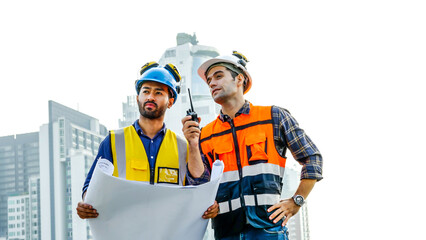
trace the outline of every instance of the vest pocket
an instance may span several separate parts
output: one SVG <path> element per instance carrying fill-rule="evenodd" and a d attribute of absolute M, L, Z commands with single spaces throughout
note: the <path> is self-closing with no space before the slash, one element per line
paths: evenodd
<path fill-rule="evenodd" d="M 130 167 L 134 169 L 135 170 L 143 171 L 148 169 L 148 165 L 147 167 L 146 161 L 145 163 L 142 159 L 131 159 L 130 162 Z"/>
<path fill-rule="evenodd" d="M 157 183 L 162 183 L 179 184 L 179 170 L 180 169 L 176 168 L 158 167 L 158 176 Z"/>
<path fill-rule="evenodd" d="M 149 181 L 149 176 L 150 176 L 148 163 L 142 159 L 138 158 L 129 158 L 127 161 L 128 166 L 126 166 L 125 178 L 128 180 L 139 181 Z"/>
<path fill-rule="evenodd" d="M 249 165 L 253 165 L 261 163 L 265 163 L 268 162 L 267 147 L 267 140 L 266 136 L 263 132 L 260 132 L 256 133 L 252 133 L 247 136 L 245 141 L 247 157 Z"/>
<path fill-rule="evenodd" d="M 234 151 L 233 142 L 228 142 L 224 141 L 222 142 L 216 141 L 214 146 L 213 151 L 214 160 L 221 160 L 227 163 L 225 169 L 232 170 L 237 170 L 238 168 L 237 164 L 235 160 L 233 160 L 235 155 L 233 153 Z"/>

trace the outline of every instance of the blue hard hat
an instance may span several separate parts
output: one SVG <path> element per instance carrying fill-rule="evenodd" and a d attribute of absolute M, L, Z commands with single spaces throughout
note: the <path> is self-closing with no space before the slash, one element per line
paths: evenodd
<path fill-rule="evenodd" d="M 161 83 L 167 86 L 170 90 L 174 99 L 173 105 L 176 102 L 180 89 L 179 83 L 181 78 L 177 69 L 174 65 L 168 64 L 164 67 L 159 65 L 159 63 L 151 62 L 144 65 L 141 69 L 141 76 L 136 80 L 135 85 L 136 91 L 138 95 L 142 84 L 146 81 L 152 81 L 156 82 Z"/>

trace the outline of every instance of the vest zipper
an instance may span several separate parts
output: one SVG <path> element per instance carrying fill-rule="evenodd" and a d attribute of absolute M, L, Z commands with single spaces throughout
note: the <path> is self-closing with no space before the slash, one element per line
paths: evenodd
<path fill-rule="evenodd" d="M 240 201 L 243 208 L 245 207 L 245 203 L 243 195 L 242 179 L 243 178 L 242 173 L 242 167 L 241 162 L 240 151 L 238 143 L 238 137 L 237 139 L 236 129 L 232 118 L 229 122 L 229 123 L 231 127 L 234 145 L 235 150 L 236 158 L 238 169 L 240 182 L 239 183 Z"/>
<path fill-rule="evenodd" d="M 156 169 L 151 167 L 150 170 L 150 184 L 153 185 L 154 183 L 155 170 Z"/>
<path fill-rule="evenodd" d="M 242 168 L 240 155 L 240 151 L 238 143 L 238 141 L 234 124 L 232 118 L 229 123 L 230 124 L 232 133 L 235 150 L 237 163 L 239 174 L 240 181 L 242 178 Z"/>
<path fill-rule="evenodd" d="M 152 167 L 150 163 L 150 183 L 152 185 L 154 185 L 155 173 L 156 163 L 156 159 L 155 157 L 154 166 L 153 165 Z M 149 157 L 151 156 L 146 156 Z"/>

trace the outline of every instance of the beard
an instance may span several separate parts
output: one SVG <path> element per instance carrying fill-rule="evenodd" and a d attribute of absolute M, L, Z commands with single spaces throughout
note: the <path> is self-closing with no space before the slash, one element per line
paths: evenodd
<path fill-rule="evenodd" d="M 161 117 L 164 116 L 167 106 L 165 105 L 160 107 L 155 103 L 151 101 L 148 101 L 143 104 L 140 103 L 138 99 L 138 106 L 140 114 L 144 117 L 150 119 L 156 119 Z M 157 107 L 153 110 L 145 110 L 145 105 L 148 103 L 150 103 L 155 105 Z"/>

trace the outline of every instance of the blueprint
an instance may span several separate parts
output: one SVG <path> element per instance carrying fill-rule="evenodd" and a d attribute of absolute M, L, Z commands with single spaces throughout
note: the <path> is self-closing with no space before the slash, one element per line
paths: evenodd
<path fill-rule="evenodd" d="M 100 213 L 96 219 L 88 219 L 94 240 L 146 240 L 168 240 L 172 239 L 181 240 L 202 240 L 209 221 L 201 217 L 208 207 L 214 203 L 215 198 L 224 167 L 222 161 L 216 161 L 213 165 L 210 182 L 196 186 L 178 186 L 166 184 L 151 185 L 144 182 L 130 181 L 112 176 L 114 166 L 107 160 L 99 158 L 86 194 L 85 202 L 92 205 Z"/>

